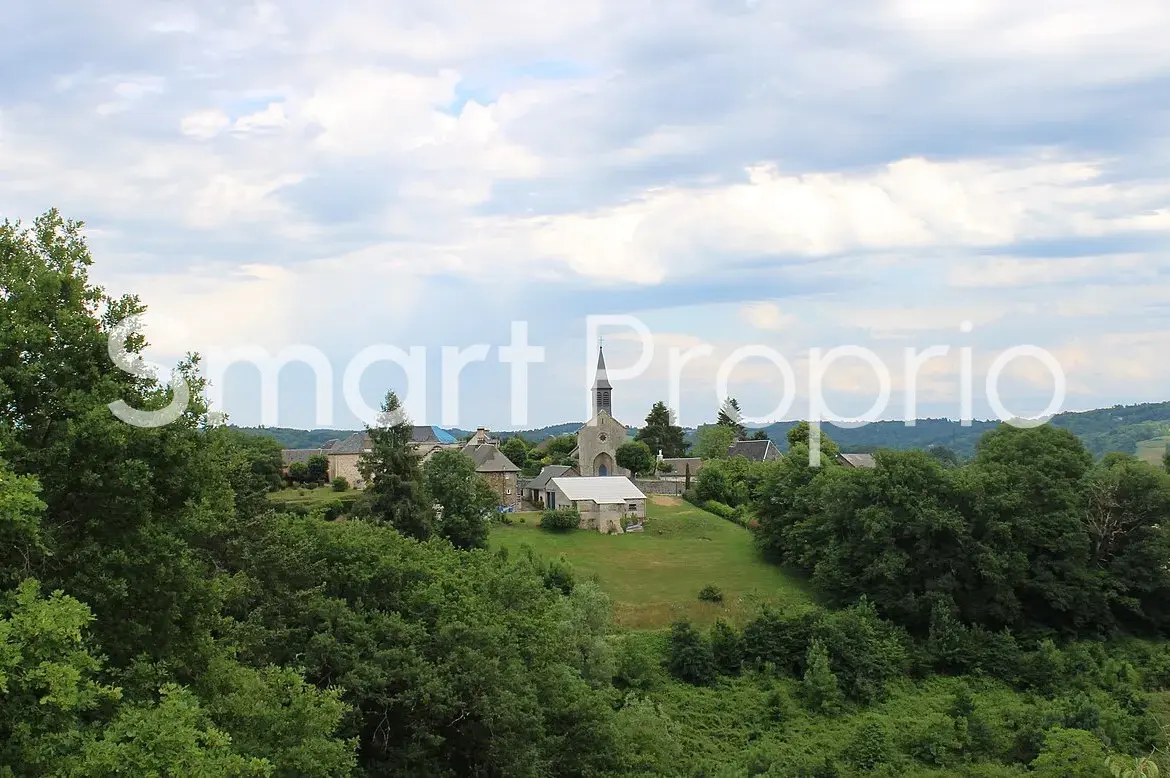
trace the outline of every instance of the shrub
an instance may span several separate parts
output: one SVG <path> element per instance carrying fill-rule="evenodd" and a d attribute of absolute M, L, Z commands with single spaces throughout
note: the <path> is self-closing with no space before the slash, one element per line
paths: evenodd
<path fill-rule="evenodd" d="M 544 511 L 541 517 L 540 524 L 541 528 L 557 531 L 565 531 L 579 528 L 580 518 L 579 512 L 574 509 L 561 509 Z"/>
<path fill-rule="evenodd" d="M 341 475 L 332 480 L 331 484 L 333 492 L 344 492 L 348 490 L 350 485 L 347 479 Z"/>
<path fill-rule="evenodd" d="M 571 563 L 563 557 L 548 562 L 543 577 L 544 583 L 547 588 L 557 590 L 566 596 L 571 593 L 575 585 L 575 575 Z"/>
<path fill-rule="evenodd" d="M 721 619 L 716 621 L 712 629 L 710 639 L 713 657 L 717 667 L 720 672 L 727 675 L 737 675 L 740 671 L 743 660 L 743 646 L 741 637 L 735 629 Z"/>
<path fill-rule="evenodd" d="M 323 509 L 324 509 L 323 516 L 326 521 L 333 521 L 345 514 L 347 509 L 347 505 L 344 501 L 337 499 L 333 499 L 324 504 Z"/>
<path fill-rule="evenodd" d="M 869 772 L 890 761 L 892 753 L 884 725 L 879 718 L 869 718 L 857 729 L 846 748 L 843 757 L 848 764 L 860 771 Z"/>
<path fill-rule="evenodd" d="M 701 601 L 720 604 L 723 602 L 723 594 L 720 588 L 712 584 L 708 584 L 699 592 L 698 597 Z"/>
<path fill-rule="evenodd" d="M 810 642 L 805 663 L 806 667 L 802 682 L 802 692 L 805 703 L 811 712 L 831 715 L 841 710 L 842 694 L 838 680 L 830 666 L 828 653 L 819 641 L 814 639 Z"/>
<path fill-rule="evenodd" d="M 708 500 L 703 506 L 707 511 L 723 518 L 731 520 L 735 515 L 735 510 L 729 506 L 715 500 Z"/>
<path fill-rule="evenodd" d="M 807 647 L 821 617 L 816 611 L 798 615 L 784 615 L 772 610 L 766 610 L 744 627 L 742 639 L 745 659 L 758 665 L 771 664 L 793 675 L 799 675 L 803 670 Z"/>
<path fill-rule="evenodd" d="M 710 643 L 686 620 L 673 623 L 671 633 L 668 666 L 669 672 L 676 678 L 692 685 L 711 685 L 716 677 L 716 669 Z"/>

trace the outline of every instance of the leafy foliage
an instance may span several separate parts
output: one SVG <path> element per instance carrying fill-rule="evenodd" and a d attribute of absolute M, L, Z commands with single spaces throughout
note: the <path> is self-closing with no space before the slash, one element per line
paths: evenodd
<path fill-rule="evenodd" d="M 672 413 L 664 402 L 659 401 L 654 404 L 646 418 L 644 426 L 637 433 L 636 440 L 646 445 L 655 458 L 660 453 L 665 458 L 684 457 L 688 447 L 683 429 L 675 424 Z"/>
<path fill-rule="evenodd" d="M 615 459 L 618 466 L 630 471 L 633 475 L 653 473 L 655 458 L 647 444 L 639 440 L 625 443 L 618 447 L 615 453 Z"/>

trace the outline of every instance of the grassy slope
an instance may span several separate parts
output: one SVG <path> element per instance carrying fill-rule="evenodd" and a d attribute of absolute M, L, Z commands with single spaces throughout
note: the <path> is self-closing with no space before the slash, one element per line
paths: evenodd
<path fill-rule="evenodd" d="M 1170 442 L 1170 437 L 1160 437 L 1137 442 L 1136 454 L 1138 458 L 1158 466 L 1162 465 L 1163 456 Z"/>
<path fill-rule="evenodd" d="M 613 600 L 615 625 L 622 628 L 659 629 L 684 616 L 705 625 L 720 617 L 739 622 L 751 616 L 755 603 L 770 602 L 788 606 L 810 604 L 811 598 L 803 584 L 759 558 L 748 530 L 673 498 L 651 498 L 645 532 L 614 536 L 584 531 L 553 533 L 538 528 L 538 514 L 527 514 L 524 524 L 493 528 L 491 545 L 507 547 L 514 552 L 526 543 L 542 556 L 567 558 L 579 575 L 597 575 L 603 587 Z M 722 588 L 725 602 L 721 606 L 698 601 L 697 593 L 708 583 Z"/>

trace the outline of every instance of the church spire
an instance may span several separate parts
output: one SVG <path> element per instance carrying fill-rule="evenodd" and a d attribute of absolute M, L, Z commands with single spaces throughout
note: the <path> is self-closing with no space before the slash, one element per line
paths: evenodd
<path fill-rule="evenodd" d="M 602 345 L 599 342 L 597 367 L 593 386 L 594 406 L 594 417 L 603 410 L 612 417 L 612 400 L 611 396 L 612 386 L 608 380 Z"/>

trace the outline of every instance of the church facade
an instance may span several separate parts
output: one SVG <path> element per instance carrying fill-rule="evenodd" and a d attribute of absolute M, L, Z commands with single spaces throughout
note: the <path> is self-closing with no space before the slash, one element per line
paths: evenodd
<path fill-rule="evenodd" d="M 599 347 L 598 361 L 595 379 L 592 389 L 593 414 L 589 421 L 577 431 L 577 444 L 576 455 L 580 476 L 587 477 L 628 476 L 629 472 L 616 464 L 616 450 L 627 441 L 627 427 L 612 417 L 612 387 L 606 373 L 603 350 Z"/>

